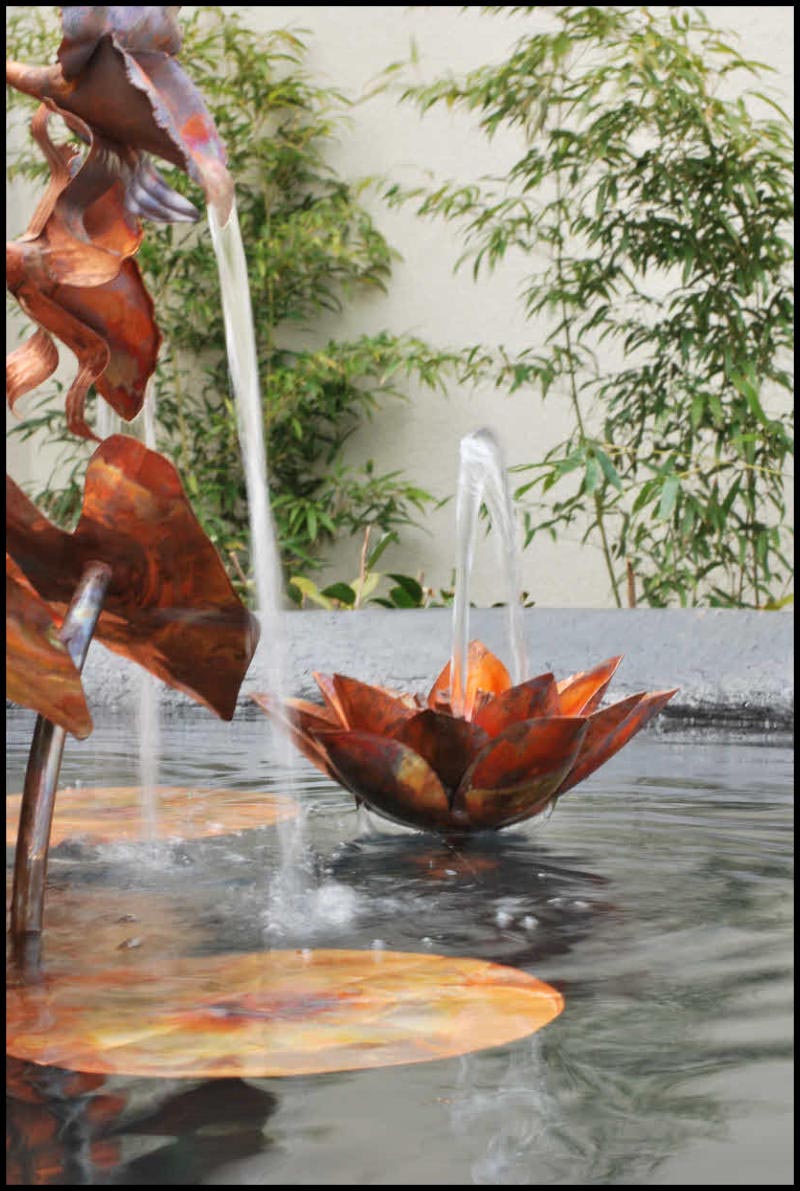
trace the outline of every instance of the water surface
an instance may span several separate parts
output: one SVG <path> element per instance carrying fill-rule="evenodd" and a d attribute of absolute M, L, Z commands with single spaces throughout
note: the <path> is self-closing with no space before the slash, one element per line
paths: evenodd
<path fill-rule="evenodd" d="M 790 749 L 726 739 L 645 736 L 563 799 L 550 821 L 476 840 L 460 854 L 429 837 L 356 816 L 351 797 L 303 763 L 299 790 L 315 877 L 302 912 L 279 916 L 271 899 L 270 879 L 280 855 L 276 833 L 270 827 L 216 840 L 171 845 L 147 862 L 136 845 L 62 845 L 51 853 L 51 894 L 86 887 L 111 899 L 125 892 L 166 896 L 195 953 L 286 947 L 385 948 L 467 956 L 518 966 L 562 990 L 567 1006 L 556 1021 L 528 1040 L 458 1058 L 410 1066 L 291 1079 L 204 1081 L 110 1079 L 90 1097 L 74 1094 L 54 1072 L 50 1099 L 39 1106 L 10 1101 L 11 1167 L 30 1177 L 45 1167 L 60 1184 L 331 1185 L 788 1185 L 792 1182 L 791 1053 L 792 955 L 792 774 Z M 161 782 L 281 791 L 280 776 L 268 760 L 263 717 L 221 724 L 209 717 L 163 723 Z M 138 785 L 138 752 L 128 724 L 100 718 L 90 741 L 66 744 L 62 784 Z M 33 715 L 9 716 L 8 790 L 20 790 Z M 83 947 L 103 946 L 85 931 Z"/>

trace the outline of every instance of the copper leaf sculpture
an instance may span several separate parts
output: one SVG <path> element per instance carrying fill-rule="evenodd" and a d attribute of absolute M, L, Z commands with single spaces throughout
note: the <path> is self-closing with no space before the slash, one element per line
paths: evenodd
<path fill-rule="evenodd" d="M 121 417 L 129 421 L 141 411 L 147 385 L 154 372 L 161 340 L 152 303 L 133 257 L 143 238 L 138 216 L 171 221 L 193 217 L 193 209 L 165 186 L 144 158 L 133 157 L 93 134 L 87 124 L 50 103 L 41 105 L 32 122 L 31 132 L 48 162 L 52 177 L 24 235 L 7 246 L 7 285 L 27 315 L 41 328 L 7 360 L 7 397 L 12 410 L 18 398 L 47 379 L 59 361 L 52 334 L 77 356 L 79 370 L 66 396 L 67 428 L 83 437 L 96 437 L 83 418 L 85 398 L 91 384 Z M 90 146 L 84 157 L 73 145 L 53 143 L 47 126 L 54 111 Z"/>
<path fill-rule="evenodd" d="M 91 458 L 87 471 L 82 514 L 74 533 L 66 533 L 49 522 L 11 480 L 7 480 L 7 549 L 37 593 L 60 615 L 64 614 L 80 577 L 90 560 L 101 560 L 111 568 L 111 578 L 95 635 L 109 648 L 133 660 L 228 720 L 233 717 L 238 691 L 259 640 L 257 621 L 238 599 L 216 551 L 197 522 L 173 464 L 128 436 L 116 435 L 105 440 Z"/>
<path fill-rule="evenodd" d="M 6 554 L 6 695 L 14 702 L 33 709 L 81 739 L 88 736 L 92 729 L 92 720 L 87 706 L 79 672 L 65 645 L 58 637 L 56 621 L 48 605 L 36 594 L 13 559 Z"/>
<path fill-rule="evenodd" d="M 666 704 L 676 691 L 641 692 L 608 707 L 598 705 L 621 659 L 617 657 L 559 682 L 549 673 L 513 686 L 505 666 L 479 641 L 470 643 L 463 717 L 454 715 L 449 704 L 450 668 L 448 663 L 433 685 L 425 705 L 418 698 L 374 687 L 340 675 L 315 675 L 325 701 L 324 706 L 291 699 L 280 705 L 261 693 L 252 696 L 262 709 L 282 723 L 305 756 L 379 814 L 397 822 L 450 835 L 505 827 L 536 815 L 610 758 Z"/>
<path fill-rule="evenodd" d="M 7 63 L 7 81 L 22 92 L 54 101 L 59 107 L 80 117 L 93 131 L 135 153 L 152 153 L 182 169 L 201 186 L 208 202 L 215 207 L 221 225 L 227 221 L 233 200 L 233 183 L 226 167 L 226 152 L 202 97 L 176 60 L 182 42 L 174 6 L 66 6 L 61 9 L 63 38 L 58 51 L 58 63 L 51 66 L 30 66 L 15 62 Z"/>

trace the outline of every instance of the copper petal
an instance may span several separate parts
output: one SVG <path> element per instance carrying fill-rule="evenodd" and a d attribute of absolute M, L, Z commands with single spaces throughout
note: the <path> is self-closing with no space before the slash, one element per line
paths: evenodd
<path fill-rule="evenodd" d="M 469 645 L 467 660 L 467 674 L 464 704 L 464 716 L 470 718 L 478 700 L 479 692 L 497 695 L 511 687 L 511 679 L 506 667 L 484 644 L 477 640 L 472 640 Z M 449 701 L 451 686 L 450 664 L 449 660 L 437 678 L 428 696 L 428 706 L 437 710 L 441 705 L 442 698 Z"/>
<path fill-rule="evenodd" d="M 31 278 L 25 277 L 17 285 L 16 274 L 18 266 L 25 273 L 26 265 L 24 256 L 17 259 L 17 254 L 22 251 L 20 245 L 7 245 L 7 271 L 10 289 L 27 315 L 51 332 L 71 349 L 78 360 L 79 370 L 68 391 L 66 399 L 67 425 L 71 432 L 86 438 L 97 438 L 84 419 L 85 398 L 90 386 L 98 381 L 110 359 L 109 347 L 103 338 L 58 303 L 41 291 Z M 26 391 L 17 387 L 13 395 L 14 402 Z"/>
<path fill-rule="evenodd" d="M 388 694 L 383 690 L 347 676 L 334 674 L 332 681 L 338 708 L 344 726 L 354 730 L 360 730 L 380 735 L 391 735 L 399 725 L 412 717 L 416 713 L 407 703 Z"/>
<path fill-rule="evenodd" d="M 58 366 L 59 359 L 58 350 L 51 337 L 45 330 L 39 328 L 21 345 L 9 354 L 6 359 L 6 392 L 9 408 L 13 409 L 18 398 L 37 387 L 49 378 Z"/>
<path fill-rule="evenodd" d="M 587 720 L 587 730 L 575 762 L 557 792 L 559 796 L 585 779 L 625 745 L 677 692 L 676 688 L 671 690 L 636 694 L 591 714 Z"/>
<path fill-rule="evenodd" d="M 552 674 L 548 673 L 536 677 L 503 692 L 482 704 L 473 714 L 474 721 L 492 737 L 496 736 L 512 724 L 536 718 L 558 716 L 560 712 L 560 705 L 556 683 Z"/>
<path fill-rule="evenodd" d="M 473 829 L 497 828 L 531 816 L 544 809 L 575 760 L 586 731 L 586 721 L 578 717 L 554 717 L 520 723 L 512 726 L 490 742 L 465 776 L 454 799 L 454 810 L 463 811 Z"/>
<path fill-rule="evenodd" d="M 610 681 L 622 659 L 622 655 L 608 659 L 591 670 L 577 673 L 557 683 L 562 715 L 589 715 L 598 707 Z"/>
<path fill-rule="evenodd" d="M 345 717 L 335 685 L 333 676 L 314 671 L 312 675 L 319 688 L 326 705 L 343 728 L 347 726 Z"/>
<path fill-rule="evenodd" d="M 89 735 L 93 726 L 78 671 L 73 662 L 66 647 L 58 637 L 56 623 L 50 610 L 31 587 L 18 567 L 7 553 L 6 608 L 6 696 L 13 702 L 32 709 L 82 740 Z"/>
<path fill-rule="evenodd" d="M 341 727 L 337 718 L 328 709 L 301 699 L 287 699 L 281 702 L 264 693 L 251 693 L 250 697 L 269 717 L 278 721 L 286 730 L 295 745 L 311 763 L 338 782 L 338 777 L 330 764 L 325 750 L 314 733 L 334 730 Z"/>
<path fill-rule="evenodd" d="M 153 153 L 183 169 L 201 185 L 208 201 L 215 206 L 221 224 L 227 222 L 233 199 L 233 183 L 225 165 L 226 152 L 201 95 L 172 55 L 175 38 L 143 22 L 131 36 L 130 16 L 136 21 L 145 8 L 105 8 L 105 14 L 116 14 L 98 38 L 99 19 L 89 14 L 84 38 L 79 11 L 62 46 L 62 63 L 52 67 L 33 67 L 15 62 L 7 63 L 7 82 L 25 93 L 54 100 L 58 106 L 79 116 L 95 131 L 131 149 Z"/>
<path fill-rule="evenodd" d="M 360 731 L 339 731 L 325 736 L 325 747 L 332 763 L 346 788 L 380 814 L 399 823 L 430 829 L 446 829 L 452 826 L 447 795 L 439 778 L 426 760 L 400 741 Z"/>
<path fill-rule="evenodd" d="M 198 524 L 172 463 L 128 436 L 117 435 L 104 440 L 88 465 L 82 515 L 74 534 L 64 533 L 45 519 L 11 480 L 7 481 L 7 549 L 36 590 L 62 617 L 87 562 L 94 559 L 110 564 L 113 574 L 96 633 L 99 640 L 228 719 L 233 717 L 238 691 L 258 641 L 258 624 L 236 595 L 216 551 Z"/>
<path fill-rule="evenodd" d="M 54 290 L 53 299 L 86 327 L 96 332 L 106 345 L 109 353 L 107 363 L 94 382 L 98 391 L 122 418 L 130 420 L 141 411 L 149 379 L 155 370 L 161 338 L 155 319 L 153 302 L 144 284 L 137 263 L 126 259 L 115 277 L 104 285 L 87 288 L 62 285 Z"/>
<path fill-rule="evenodd" d="M 457 787 L 467 767 L 488 741 L 487 733 L 475 723 L 427 709 L 414 714 L 394 732 L 394 738 L 405 744 L 426 760 L 439 777 L 446 789 L 452 791 Z"/>
<path fill-rule="evenodd" d="M 178 9 L 174 6 L 64 6 L 61 10 L 63 38 L 58 50 L 58 58 L 66 79 L 76 78 L 88 63 L 102 36 L 111 36 L 122 49 L 130 51 L 159 51 L 172 55 L 179 54 L 182 42 L 182 35 L 176 16 Z"/>

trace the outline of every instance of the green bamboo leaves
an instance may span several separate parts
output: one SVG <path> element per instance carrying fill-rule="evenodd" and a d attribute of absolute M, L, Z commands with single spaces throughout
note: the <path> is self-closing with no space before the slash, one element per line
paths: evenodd
<path fill-rule="evenodd" d="M 487 138 L 503 127 L 520 132 L 520 153 L 505 176 L 466 186 L 456 180 L 410 191 L 390 187 L 389 202 L 415 201 L 420 215 L 445 218 L 461 230 L 464 246 L 461 258 L 479 279 L 521 252 L 530 262 L 520 298 L 531 325 L 531 348 L 515 352 L 479 345 L 465 354 L 466 378 L 493 378 L 499 390 L 564 403 L 571 411 L 572 430 L 542 460 L 532 461 L 515 494 L 526 503 L 527 545 L 538 534 L 578 530 L 605 555 L 612 597 L 621 605 L 625 576 L 635 579 L 640 603 L 782 607 L 791 578 L 786 498 L 794 447 L 791 431 L 793 294 L 791 289 L 792 147 L 789 119 L 765 89 L 743 90 L 768 69 L 742 56 L 695 7 L 495 7 L 488 11 L 531 23 L 505 61 L 456 77 L 408 87 L 403 95 L 423 111 L 439 103 L 471 114 Z"/>

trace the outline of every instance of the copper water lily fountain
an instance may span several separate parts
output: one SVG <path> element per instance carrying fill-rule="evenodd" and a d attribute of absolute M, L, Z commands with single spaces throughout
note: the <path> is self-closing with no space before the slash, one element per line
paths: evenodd
<path fill-rule="evenodd" d="M 195 207 L 169 187 L 150 161 L 149 153 L 183 169 L 200 186 L 221 225 L 232 212 L 233 192 L 225 151 L 201 96 L 176 61 L 181 39 L 173 7 L 70 7 L 61 9 L 63 34 L 56 65 L 7 64 L 10 84 L 42 100 L 30 130 L 50 169 L 50 181 L 25 233 L 7 247 L 9 289 L 38 328 L 7 360 L 7 394 L 11 407 L 56 370 L 59 340 L 75 354 L 79 368 L 66 397 L 67 426 L 78 435 L 96 438 L 83 413 L 91 386 L 126 421 L 140 413 L 161 343 L 153 306 L 134 258 L 143 238 L 142 220 L 183 221 L 197 218 Z M 50 827 L 65 732 L 84 738 L 93 728 L 80 674 L 92 635 L 228 720 L 257 643 L 258 624 L 235 594 L 216 551 L 198 524 L 172 463 L 127 435 L 115 435 L 100 443 L 87 468 L 82 516 L 72 534 L 53 526 L 9 478 L 7 488 L 7 651 L 10 697 L 39 713 L 22 800 L 11 915 L 12 935 L 40 933 Z M 549 672 L 514 685 L 505 666 L 479 642 L 471 643 L 463 697 L 451 706 L 450 665 L 445 666 L 425 700 L 338 675 L 317 677 L 324 703 L 253 696 L 284 727 L 307 758 L 369 807 L 390 820 L 452 836 L 509 826 L 535 816 L 612 757 L 676 692 L 642 692 L 605 707 L 600 705 L 619 658 L 559 681 Z M 49 126 L 56 116 L 80 142 L 55 143 Z"/>
<path fill-rule="evenodd" d="M 599 705 L 622 657 L 613 657 L 592 669 L 558 681 L 550 672 L 513 686 L 506 666 L 481 643 L 473 640 L 469 648 L 463 715 L 455 715 L 450 703 L 450 662 L 441 671 L 426 699 L 370 685 L 342 675 L 314 675 L 325 702 L 321 705 L 294 698 L 280 705 L 264 693 L 252 696 L 265 712 L 282 724 L 304 756 L 378 814 L 399 823 L 456 837 L 470 832 L 503 828 L 534 817 L 583 780 L 623 747 L 677 692 L 673 690 L 638 693 L 604 707 Z"/>

